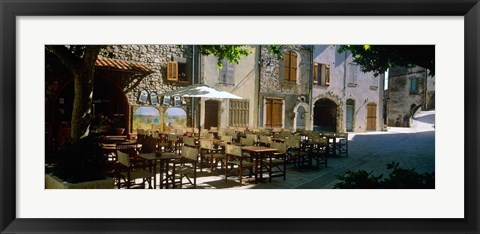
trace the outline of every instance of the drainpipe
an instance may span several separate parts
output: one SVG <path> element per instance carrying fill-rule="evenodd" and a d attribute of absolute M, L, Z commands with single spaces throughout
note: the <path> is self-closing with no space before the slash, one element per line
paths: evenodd
<path fill-rule="evenodd" d="M 310 130 L 311 130 L 314 128 L 310 129 L 313 123 L 313 107 L 312 109 L 313 103 L 313 96 L 312 98 L 313 92 L 313 78 L 314 64 L 313 59 L 314 49 L 314 45 L 310 45 L 310 71 L 308 89 L 309 87 L 309 102 L 308 100 L 309 106 L 309 122 L 308 129 L 307 128 L 307 126 L 305 126 L 305 130 Z"/>
<path fill-rule="evenodd" d="M 195 84 L 195 58 L 196 60 L 195 53 L 196 47 L 197 46 L 193 45 L 192 54 L 192 85 Z M 195 128 L 196 126 L 195 110 L 195 98 L 193 97 L 191 101 L 192 101 L 191 106 L 192 104 L 192 114 L 191 112 L 192 118 L 192 127 Z"/>
<path fill-rule="evenodd" d="M 261 127 L 261 122 L 263 114 L 263 108 L 264 107 L 260 108 L 261 104 L 261 98 L 260 94 L 261 88 L 261 69 L 263 64 L 262 57 L 262 45 L 259 45 L 259 61 L 258 65 L 259 75 L 258 79 L 257 98 L 257 128 Z"/>

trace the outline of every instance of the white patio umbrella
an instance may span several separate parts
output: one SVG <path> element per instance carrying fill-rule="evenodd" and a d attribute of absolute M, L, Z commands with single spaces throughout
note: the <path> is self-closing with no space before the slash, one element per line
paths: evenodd
<path fill-rule="evenodd" d="M 163 96 L 178 96 L 183 97 L 202 98 L 206 98 L 227 99 L 243 99 L 243 98 L 225 91 L 218 90 L 212 87 L 208 86 L 204 84 L 195 84 L 186 87 L 171 91 L 160 94 L 158 95 Z M 194 108 L 193 109 L 194 106 L 192 102 L 192 104 L 192 111 Z M 193 123 L 194 127 L 197 124 Z M 193 119 L 191 120 L 195 122 L 195 121 Z"/>
<path fill-rule="evenodd" d="M 210 98 L 227 99 L 243 99 L 243 98 L 225 91 L 218 90 L 212 87 L 202 84 L 195 84 L 193 85 L 160 94 L 158 95 L 165 96 L 170 96 L 191 97 Z"/>

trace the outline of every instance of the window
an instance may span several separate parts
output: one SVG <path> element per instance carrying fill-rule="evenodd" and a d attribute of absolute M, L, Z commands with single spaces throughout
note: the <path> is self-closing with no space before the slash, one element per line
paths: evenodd
<path fill-rule="evenodd" d="M 230 126 L 235 127 L 247 127 L 249 123 L 249 100 L 230 100 L 230 113 L 229 111 L 230 117 L 229 122 Z"/>
<path fill-rule="evenodd" d="M 410 92 L 408 93 L 413 94 L 418 94 L 418 78 L 411 78 L 410 81 Z"/>
<path fill-rule="evenodd" d="M 293 81 L 295 82 L 297 78 L 297 55 L 295 51 L 289 51 L 285 53 L 284 54 L 284 80 L 287 81 Z"/>
<path fill-rule="evenodd" d="M 282 99 L 274 98 L 267 98 L 266 101 L 266 120 L 265 127 L 274 128 L 279 128 L 283 127 L 283 101 Z"/>
<path fill-rule="evenodd" d="M 187 63 L 178 62 L 174 61 L 169 61 L 167 65 L 167 80 L 170 81 L 188 81 L 187 72 L 188 71 L 187 67 Z"/>
<path fill-rule="evenodd" d="M 328 86 L 329 86 L 330 82 L 330 65 L 326 64 L 316 63 L 314 65 L 314 73 L 313 82 L 315 85 Z"/>
<path fill-rule="evenodd" d="M 219 82 L 220 84 L 229 85 L 235 85 L 235 65 L 230 63 L 225 59 L 222 64 L 222 67 L 219 72 Z"/>
<path fill-rule="evenodd" d="M 351 63 L 350 66 L 350 78 L 348 84 L 351 87 L 356 87 L 357 85 L 358 66 L 357 64 Z"/>

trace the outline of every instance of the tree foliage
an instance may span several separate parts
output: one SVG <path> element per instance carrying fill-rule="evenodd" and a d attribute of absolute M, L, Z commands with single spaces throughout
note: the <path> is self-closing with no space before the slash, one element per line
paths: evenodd
<path fill-rule="evenodd" d="M 349 51 L 352 53 L 354 62 L 360 65 L 363 72 L 373 72 L 375 76 L 385 73 L 387 69 L 398 66 L 403 67 L 410 67 L 416 65 L 420 66 L 429 70 L 431 76 L 435 74 L 435 45 L 341 45 L 338 51 L 341 52 Z"/>
<path fill-rule="evenodd" d="M 373 172 L 368 172 L 364 170 L 360 170 L 356 172 L 348 171 L 344 176 L 337 176 L 337 179 L 342 181 L 334 185 L 334 188 L 347 189 L 431 189 L 435 188 L 435 177 L 434 172 L 430 173 L 419 174 L 413 169 L 408 169 L 400 168 L 398 162 L 392 162 L 387 165 L 387 169 L 392 170 L 387 178 L 383 178 L 383 174 L 377 176 L 373 175 Z"/>

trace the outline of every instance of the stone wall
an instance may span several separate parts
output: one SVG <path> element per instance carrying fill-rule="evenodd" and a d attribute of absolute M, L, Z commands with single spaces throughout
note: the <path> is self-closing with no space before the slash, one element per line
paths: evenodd
<path fill-rule="evenodd" d="M 171 45 L 109 45 L 107 48 L 103 49 L 99 55 L 101 57 L 131 61 L 147 64 L 150 69 L 154 72 L 146 77 L 130 80 L 127 84 L 124 79 L 122 86 L 126 94 L 131 105 L 137 104 L 139 92 L 144 89 L 148 91 L 157 91 L 158 94 L 173 90 L 179 87 L 190 85 L 192 82 L 174 82 L 166 80 L 167 65 L 168 61 L 175 60 L 181 58 L 191 61 L 193 54 L 193 46 Z M 190 73 L 188 77 L 192 77 Z"/>
<path fill-rule="evenodd" d="M 425 92 L 425 84 L 427 70 L 418 66 L 413 68 L 396 68 L 390 69 L 388 87 L 387 116 L 387 126 L 404 127 L 410 127 L 410 119 L 412 116 L 412 108 L 418 106 L 424 106 L 426 93 Z M 418 78 L 418 93 L 414 94 L 410 94 L 410 84 L 412 78 Z"/>
<path fill-rule="evenodd" d="M 294 128 L 296 114 L 294 111 L 298 104 L 298 98 L 304 96 L 307 103 L 309 99 L 309 84 L 311 77 L 311 57 L 310 46 L 302 45 L 285 45 L 282 51 L 292 50 L 297 53 L 297 78 L 296 82 L 285 81 L 284 78 L 283 60 L 279 60 L 276 56 L 268 53 L 267 46 L 261 46 L 260 65 L 260 104 L 258 107 L 261 116 L 265 116 L 264 109 L 264 102 L 266 97 L 273 97 L 282 98 L 285 104 L 284 123 L 284 128 Z M 265 122 L 264 117 L 260 121 L 260 126 L 264 126 Z M 309 123 L 309 119 L 305 121 Z"/>

